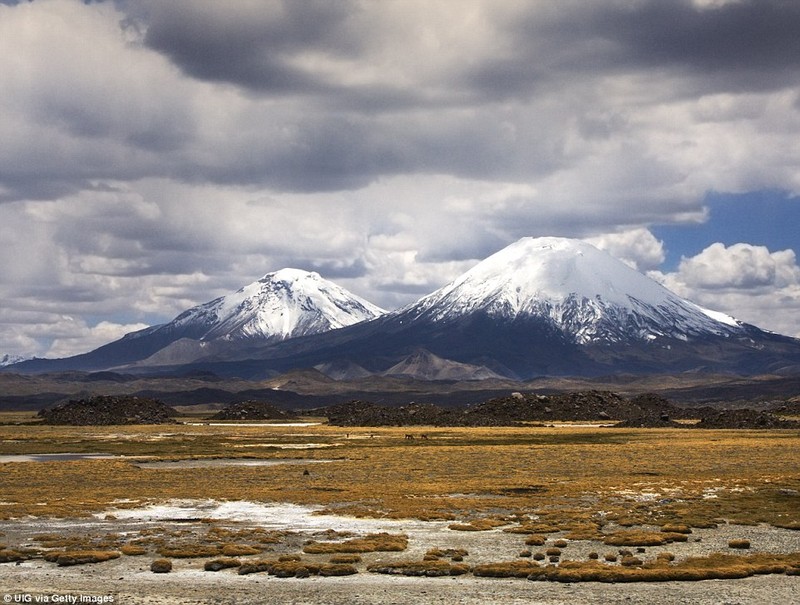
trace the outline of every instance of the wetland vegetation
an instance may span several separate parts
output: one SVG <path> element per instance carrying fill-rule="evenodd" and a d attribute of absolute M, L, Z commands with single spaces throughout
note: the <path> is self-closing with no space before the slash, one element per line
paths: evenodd
<path fill-rule="evenodd" d="M 186 424 L 82 427 L 0 424 L 0 456 L 67 453 L 108 456 L 40 461 L 30 458 L 2 464 L 2 501 L 0 505 L 1 556 L 8 561 L 50 561 L 62 566 L 96 563 L 101 567 L 136 558 L 164 569 L 163 560 L 226 574 L 267 572 L 279 577 L 360 573 L 418 576 L 524 577 L 532 580 L 624 582 L 741 578 L 759 574 L 800 574 L 800 430 L 743 430 L 625 429 L 587 426 L 447 427 L 336 427 L 325 424 L 216 424 L 185 417 Z M 264 528 L 256 521 L 195 517 L 131 526 L 127 513 L 172 501 L 283 503 L 304 506 L 324 524 L 327 515 L 397 522 L 398 531 L 304 531 L 302 527 Z M 102 520 L 102 532 L 53 523 L 49 532 L 32 535 L 21 527 L 32 520 L 85 519 Z M 226 465 L 151 466 L 143 462 L 225 459 Z M 236 459 L 274 463 L 230 465 Z M 414 533 L 401 531 L 405 521 L 417 528 Z"/>

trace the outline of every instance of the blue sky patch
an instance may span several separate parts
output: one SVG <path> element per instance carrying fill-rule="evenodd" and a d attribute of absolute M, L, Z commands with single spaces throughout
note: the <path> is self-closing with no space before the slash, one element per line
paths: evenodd
<path fill-rule="evenodd" d="M 792 197 L 781 191 L 764 190 L 740 194 L 710 193 L 706 196 L 705 203 L 709 210 L 709 218 L 704 224 L 652 226 L 651 232 L 664 243 L 666 257 L 663 270 L 672 271 L 676 269 L 682 256 L 693 257 L 713 243 L 720 242 L 727 246 L 740 243 L 765 246 L 772 252 L 788 249 L 800 252 L 800 197 Z"/>

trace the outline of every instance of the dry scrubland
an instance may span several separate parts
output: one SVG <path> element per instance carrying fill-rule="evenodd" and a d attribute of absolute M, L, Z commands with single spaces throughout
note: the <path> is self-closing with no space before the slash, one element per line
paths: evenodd
<path fill-rule="evenodd" d="M 0 557 L 45 559 L 60 567 L 96 562 L 96 570 L 133 558 L 148 567 L 159 559 L 196 562 L 197 570 L 216 568 L 222 574 L 266 573 L 280 577 L 334 576 L 365 573 L 416 576 L 504 577 L 565 582 L 624 582 L 744 578 L 752 575 L 800 573 L 800 431 L 617 429 L 591 427 L 523 428 L 418 428 L 345 429 L 326 426 L 188 425 L 95 427 L 0 426 L 0 455 L 66 452 L 119 454 L 130 458 L 0 464 L 0 514 L 7 535 L 0 535 Z M 172 499 L 240 500 L 322 505 L 330 514 L 443 522 L 471 548 L 461 550 L 442 543 L 417 544 L 412 557 L 403 534 L 335 535 L 311 541 L 256 527 L 226 527 L 210 522 L 176 530 L 167 524 L 145 531 L 84 535 L 74 532 L 29 536 L 26 544 L 12 544 L 14 520 L 23 517 L 81 517 L 121 507 L 132 508 Z M 134 461 L 237 457 L 329 461 L 322 463 L 170 469 L 138 467 Z M 759 527 L 783 530 L 781 548 L 764 548 L 748 529 Z M 507 554 L 488 561 L 476 556 L 480 538 L 510 545 Z M 699 536 L 726 530 L 719 552 L 697 554 Z M 324 446 L 317 449 L 291 449 L 309 444 Z M 374 552 L 392 555 L 375 558 Z"/>

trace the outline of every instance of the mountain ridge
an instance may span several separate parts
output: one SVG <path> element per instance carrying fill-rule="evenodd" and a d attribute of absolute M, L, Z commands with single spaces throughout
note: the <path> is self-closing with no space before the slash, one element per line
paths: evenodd
<path fill-rule="evenodd" d="M 800 340 L 773 334 L 686 300 L 584 241 L 561 238 L 523 238 L 484 260 L 445 286 L 398 310 L 387 313 L 348 293 L 340 305 L 334 291 L 338 287 L 315 274 L 286 270 L 286 280 L 271 278 L 278 286 L 267 288 L 281 304 L 255 309 L 263 278 L 236 292 L 185 311 L 172 322 L 131 334 L 105 347 L 122 348 L 121 355 L 104 367 L 142 372 L 201 370 L 228 376 L 265 377 L 297 368 L 328 367 L 339 377 L 385 373 L 395 366 L 403 375 L 446 377 L 451 369 L 462 380 L 468 373 L 517 379 L 548 375 L 597 376 L 622 372 L 643 373 L 709 371 L 752 374 L 800 369 Z M 292 289 L 287 285 L 309 280 L 326 282 L 322 304 L 313 297 L 291 297 L 292 305 L 281 297 Z M 370 316 L 333 329 L 333 322 L 319 330 L 318 311 L 330 307 L 333 317 L 357 307 Z M 138 341 L 149 343 L 149 349 L 133 353 Z M 102 355 L 103 347 L 87 355 Z M 271 336 L 263 337 L 264 325 Z"/>
<path fill-rule="evenodd" d="M 420 348 L 451 362 L 485 367 L 507 378 L 522 379 L 545 375 L 601 375 L 619 372 L 647 373 L 651 372 L 720 371 L 744 374 L 800 367 L 800 340 L 774 334 L 684 300 L 657 283 L 587 243 L 563 238 L 524 238 L 484 260 L 452 282 L 413 303 L 368 322 L 333 332 L 289 341 L 264 349 L 207 358 L 208 369 L 249 372 L 266 365 L 278 372 L 305 365 L 320 365 L 341 357 L 376 374 L 382 372 Z"/>
<path fill-rule="evenodd" d="M 206 357 L 235 349 L 259 346 L 336 329 L 378 317 L 385 311 L 328 280 L 323 279 L 318 273 L 286 268 L 265 275 L 235 292 L 185 310 L 169 322 L 129 333 L 118 340 L 81 355 L 55 360 L 36 359 L 18 364 L 13 368 L 23 371 L 45 371 L 70 369 L 101 370 L 116 368 L 178 366 Z"/>

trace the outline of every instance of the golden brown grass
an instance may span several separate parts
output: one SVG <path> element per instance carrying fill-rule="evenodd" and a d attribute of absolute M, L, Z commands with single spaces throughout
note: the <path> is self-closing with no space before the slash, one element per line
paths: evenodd
<path fill-rule="evenodd" d="M 167 559 L 155 559 L 151 564 L 150 570 L 154 573 L 169 573 L 172 569 L 172 564 L 171 560 Z"/>
<path fill-rule="evenodd" d="M 122 555 L 119 551 L 107 551 L 93 550 L 91 551 L 59 551 L 46 553 L 43 557 L 46 561 L 57 563 L 58 566 L 68 566 L 98 563 L 118 558 Z"/>
<path fill-rule="evenodd" d="M 468 556 L 468 551 L 464 549 L 454 548 L 448 548 L 444 549 L 438 548 L 434 548 L 428 550 L 425 554 L 425 558 L 449 558 L 455 561 L 461 561 L 464 557 Z"/>
<path fill-rule="evenodd" d="M 279 578 L 300 577 L 308 577 L 312 575 L 331 576 L 341 576 L 357 574 L 358 570 L 351 564 L 345 563 L 322 563 L 305 560 L 299 557 L 292 556 L 290 557 L 282 557 L 277 560 L 259 560 L 243 562 L 238 567 L 238 575 L 245 575 L 255 573 L 267 573 Z"/>
<path fill-rule="evenodd" d="M 236 568 L 240 567 L 242 563 L 239 559 L 227 557 L 223 557 L 207 561 L 204 565 L 204 571 L 211 571 L 215 572 L 230 568 Z"/>
<path fill-rule="evenodd" d="M 615 565 L 609 565 L 596 561 L 566 561 L 557 566 L 549 566 L 535 570 L 528 576 L 529 579 L 565 582 L 597 581 L 604 582 L 693 581 L 715 579 L 737 579 L 759 574 L 781 574 L 789 572 L 800 564 L 800 552 L 786 555 L 763 554 L 744 556 L 717 554 L 706 557 L 689 558 L 678 564 L 672 564 L 662 559 L 654 562 L 623 567 Z"/>
<path fill-rule="evenodd" d="M 661 527 L 661 531 L 667 533 L 675 533 L 692 534 L 692 529 L 688 525 L 676 524 L 666 524 Z"/>
<path fill-rule="evenodd" d="M 355 553 L 380 552 L 396 552 L 405 550 L 408 545 L 408 537 L 404 535 L 380 533 L 376 534 L 370 534 L 362 538 L 356 538 L 342 542 L 320 542 L 312 541 L 305 545 L 303 549 L 305 553 L 314 554 Z"/>
<path fill-rule="evenodd" d="M 541 568 L 539 564 L 533 561 L 525 560 L 515 560 L 515 561 L 491 563 L 478 565 L 472 569 L 473 575 L 480 577 L 487 577 L 508 578 L 512 577 L 521 578 L 525 578 L 535 571 Z"/>
<path fill-rule="evenodd" d="M 222 554 L 228 557 L 245 556 L 258 554 L 262 552 L 263 549 L 244 544 L 224 544 L 221 549 Z"/>
<path fill-rule="evenodd" d="M 239 575 L 246 575 L 254 573 L 259 573 L 266 572 L 278 561 L 270 560 L 257 560 L 244 563 L 239 567 L 238 572 Z"/>
<path fill-rule="evenodd" d="M 347 564 L 340 564 L 330 563 L 328 564 L 323 564 L 319 570 L 319 575 L 324 576 L 345 576 L 357 574 L 358 570 L 353 565 Z"/>
<path fill-rule="evenodd" d="M 352 503 L 340 510 L 371 516 L 457 518 L 467 511 L 487 513 L 501 505 L 510 510 L 547 510 L 555 500 L 562 503 L 555 516 L 516 524 L 520 532 L 545 534 L 567 529 L 591 533 L 593 519 L 566 514 L 564 503 L 591 494 L 610 519 L 635 524 L 672 523 L 698 527 L 724 517 L 735 522 L 800 524 L 796 496 L 785 495 L 800 488 L 799 468 L 785 453 L 800 446 L 798 431 L 735 431 L 633 430 L 562 428 L 437 429 L 437 440 L 423 448 L 398 447 L 404 429 L 375 429 L 373 439 L 340 440 L 341 428 L 315 426 L 313 441 L 344 444 L 333 448 L 287 454 L 310 458 L 341 457 L 341 461 L 317 466 L 309 479 L 297 466 L 230 468 L 223 476 L 215 469 L 140 469 L 120 460 L 87 460 L 54 464 L 14 463 L 3 466 L 6 505 L 0 511 L 5 518 L 27 514 L 65 516 L 101 511 L 120 498 L 137 498 L 126 507 L 166 498 L 248 499 L 328 504 Z M 16 427 L 0 426 L 0 453 L 63 451 L 102 451 L 173 458 L 184 456 L 229 456 L 233 445 L 296 441 L 291 428 L 245 426 L 229 427 L 171 427 L 172 436 L 164 437 L 164 427 Z M 241 447 L 243 452 L 269 457 L 287 456 L 286 452 Z M 662 494 L 664 499 L 637 504 L 635 499 L 642 490 Z M 119 432 L 127 432 L 129 439 L 110 439 Z M 530 486 L 531 475 L 545 488 Z M 71 485 L 71 490 L 57 490 L 58 485 Z M 714 489 L 715 499 L 706 498 L 709 489 Z"/>
<path fill-rule="evenodd" d="M 28 559 L 30 555 L 20 550 L 5 547 L 0 550 L 0 563 L 6 563 L 22 561 Z"/>
<path fill-rule="evenodd" d="M 360 555 L 354 554 L 338 554 L 330 557 L 329 562 L 335 564 L 353 564 L 361 562 L 362 559 Z"/>
<path fill-rule="evenodd" d="M 415 561 L 402 561 L 387 563 L 378 563 L 367 567 L 369 572 L 391 575 L 418 576 L 430 577 L 457 576 L 469 573 L 470 569 L 469 565 L 458 563 L 453 563 L 439 559 Z"/>
<path fill-rule="evenodd" d="M 603 540 L 603 544 L 614 546 L 658 546 L 674 542 L 686 542 L 688 538 L 686 534 L 682 533 L 668 532 L 663 531 L 659 532 L 655 532 L 636 530 L 630 530 L 628 531 L 619 531 L 606 535 Z"/>
<path fill-rule="evenodd" d="M 714 579 L 733 579 L 747 577 L 758 574 L 794 574 L 800 567 L 800 552 L 787 555 L 766 554 L 742 556 L 716 554 L 706 557 L 689 558 L 679 564 L 670 564 L 666 558 L 660 558 L 653 562 L 645 563 L 633 557 L 625 557 L 620 565 L 610 565 L 596 560 L 584 561 L 566 561 L 556 565 L 541 566 L 535 563 L 524 561 L 501 562 L 479 565 L 473 568 L 473 574 L 480 577 L 525 577 L 532 580 L 543 580 L 563 582 L 578 582 L 587 581 L 610 582 L 691 581 Z"/>
<path fill-rule="evenodd" d="M 232 541 L 263 545 L 276 544 L 281 542 L 288 533 L 284 531 L 267 530 L 261 527 L 249 527 L 238 529 L 234 529 L 217 526 L 211 526 L 208 530 L 206 536 L 206 540 L 210 542 L 220 542 L 227 543 Z"/>
<path fill-rule="evenodd" d="M 127 556 L 139 556 L 143 555 L 147 553 L 147 549 L 141 546 L 132 544 L 124 544 L 120 549 L 121 553 Z"/>
<path fill-rule="evenodd" d="M 218 556 L 222 554 L 222 550 L 219 546 L 199 544 L 184 544 L 186 545 L 168 546 L 164 546 L 158 549 L 158 554 L 166 558 L 191 558 L 214 557 Z"/>
<path fill-rule="evenodd" d="M 52 534 L 39 534 L 32 537 L 34 541 L 39 542 L 42 547 L 46 549 L 57 549 L 57 548 L 76 551 L 79 550 L 91 550 L 116 549 L 124 542 L 120 535 L 115 533 L 103 534 L 70 535 Z"/>
<path fill-rule="evenodd" d="M 538 534 L 534 534 L 527 537 L 524 544 L 531 546 L 543 546 L 547 540 L 546 536 Z"/>
<path fill-rule="evenodd" d="M 544 546 L 547 537 L 572 540 L 606 539 L 616 546 L 637 546 L 686 539 L 692 529 L 723 523 L 767 524 L 800 530 L 800 456 L 800 431 L 693 431 L 677 429 L 509 428 L 438 428 L 426 447 L 406 447 L 403 428 L 347 429 L 351 437 L 372 434 L 374 438 L 344 439 L 345 429 L 325 426 L 303 428 L 302 441 L 341 445 L 321 450 L 282 450 L 248 446 L 298 442 L 297 428 L 245 426 L 74 427 L 0 426 L 0 454 L 63 452 L 105 452 L 160 458 L 254 456 L 270 458 L 336 459 L 316 466 L 310 477 L 302 474 L 303 466 L 246 467 L 162 469 L 139 468 L 127 460 L 88 460 L 53 463 L 11 463 L 2 465 L 3 491 L 0 518 L 89 515 L 116 507 L 137 507 L 171 498 L 292 502 L 327 506 L 330 512 L 372 517 L 446 519 L 472 530 L 503 527 L 503 531 L 520 534 L 528 546 Z M 210 522 L 206 537 L 189 537 L 163 526 L 132 540 L 113 536 L 51 536 L 40 541 L 43 549 L 117 551 L 134 546 L 162 556 L 223 557 L 225 544 L 247 549 L 230 551 L 232 557 L 261 551 L 283 540 L 282 533 L 248 528 L 222 528 Z M 368 552 L 360 538 L 306 545 L 329 553 Z M 613 523 L 629 527 L 638 537 L 611 529 Z M 643 541 L 639 525 L 663 529 L 649 532 Z M 629 573 L 640 568 L 617 565 L 607 566 Z"/>

